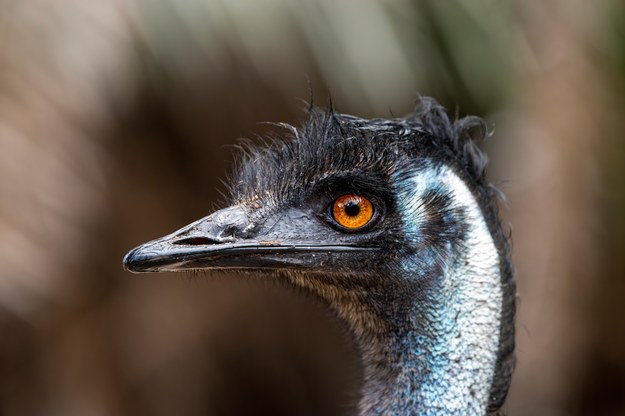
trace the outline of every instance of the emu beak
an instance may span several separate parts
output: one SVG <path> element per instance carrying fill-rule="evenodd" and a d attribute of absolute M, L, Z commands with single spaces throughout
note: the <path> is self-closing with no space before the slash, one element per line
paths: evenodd
<path fill-rule="evenodd" d="M 144 244 L 130 251 L 123 259 L 124 268 L 134 273 L 168 271 L 180 271 L 196 269 L 279 269 L 313 267 L 324 263 L 330 266 L 340 253 L 351 252 L 370 252 L 372 248 L 344 244 L 340 241 L 332 242 L 326 241 L 322 242 L 308 241 L 299 238 L 277 239 L 276 233 L 266 234 L 255 232 L 256 225 L 250 221 L 246 210 L 239 206 L 234 206 L 216 212 L 185 227 L 171 234 Z"/>

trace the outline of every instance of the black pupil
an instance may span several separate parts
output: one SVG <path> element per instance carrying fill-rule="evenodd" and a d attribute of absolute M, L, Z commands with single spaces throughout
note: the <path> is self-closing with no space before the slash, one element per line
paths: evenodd
<path fill-rule="evenodd" d="M 348 216 L 353 217 L 358 215 L 360 211 L 360 207 L 357 202 L 351 201 L 347 203 L 346 203 L 344 208 L 345 212 Z"/>

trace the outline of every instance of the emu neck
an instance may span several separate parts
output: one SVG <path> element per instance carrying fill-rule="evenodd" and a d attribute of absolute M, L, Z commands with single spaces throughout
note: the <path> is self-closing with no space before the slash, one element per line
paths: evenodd
<path fill-rule="evenodd" d="M 496 366 L 499 337 L 499 313 L 501 302 L 501 292 L 497 290 L 499 275 L 486 273 L 479 266 L 468 270 L 461 266 L 465 262 L 455 261 L 451 267 L 438 276 L 431 276 L 427 281 L 405 287 L 410 303 L 405 299 L 394 302 L 395 306 L 377 315 L 382 329 L 375 332 L 359 329 L 355 331 L 361 347 L 365 374 L 365 382 L 360 407 L 361 415 L 394 414 L 440 415 L 485 415 Z M 357 326 L 363 320 L 352 316 L 350 325 Z"/>
<path fill-rule="evenodd" d="M 501 294 L 497 259 L 492 260 L 492 252 L 480 253 L 486 243 L 475 240 L 476 248 L 450 262 L 449 266 L 423 279 L 418 278 L 407 285 L 396 279 L 373 290 L 347 292 L 302 275 L 293 278 L 298 286 L 305 286 L 328 301 L 340 317 L 348 324 L 361 351 L 364 374 L 364 384 L 359 405 L 359 415 L 391 415 L 398 414 L 483 416 L 487 414 L 489 396 L 496 368 L 500 328 Z"/>

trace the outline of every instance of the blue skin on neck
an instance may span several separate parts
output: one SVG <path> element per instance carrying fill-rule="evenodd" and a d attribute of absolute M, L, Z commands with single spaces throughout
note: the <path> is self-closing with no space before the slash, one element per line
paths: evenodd
<path fill-rule="evenodd" d="M 382 354 L 388 366 L 386 374 L 380 376 L 386 383 L 369 382 L 360 408 L 363 414 L 476 415 L 485 415 L 497 356 L 501 299 L 497 251 L 477 203 L 468 189 L 449 167 L 424 166 L 418 171 L 398 172 L 397 205 L 403 218 L 406 243 L 411 249 L 392 273 L 403 282 L 404 300 L 392 303 L 395 307 L 384 320 L 391 323 Z"/>

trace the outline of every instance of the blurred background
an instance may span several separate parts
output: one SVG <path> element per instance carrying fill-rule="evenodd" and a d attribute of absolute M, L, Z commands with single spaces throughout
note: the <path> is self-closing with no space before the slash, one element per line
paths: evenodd
<path fill-rule="evenodd" d="M 301 123 L 307 99 L 326 106 L 330 96 L 337 111 L 368 117 L 400 116 L 411 111 L 417 93 L 434 96 L 454 113 L 484 116 L 495 132 L 485 145 L 491 159 L 490 177 L 508 196 L 501 215 L 511 224 L 519 294 L 517 344 L 518 364 L 506 408 L 509 415 L 625 415 L 625 14 L 624 1 L 555 0 L 551 1 L 451 0 L 447 1 L 143 0 L 0 0 L 0 415 L 289 415 L 352 414 L 360 379 L 355 351 L 332 318 L 309 298 L 272 285 L 237 281 L 226 276 L 132 275 L 121 269 L 122 256 L 136 245 L 174 230 L 217 208 L 238 137 L 255 139 L 276 130 L 262 121 Z"/>

